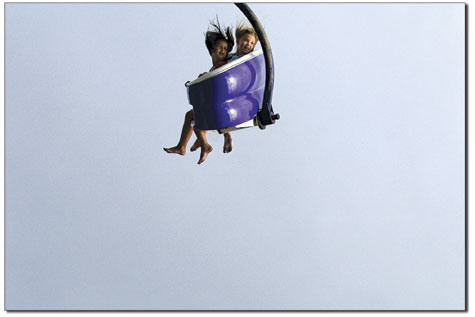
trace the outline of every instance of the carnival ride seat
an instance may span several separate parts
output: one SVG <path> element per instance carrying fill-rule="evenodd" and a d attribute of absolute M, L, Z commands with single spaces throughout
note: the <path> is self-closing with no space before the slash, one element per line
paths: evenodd
<path fill-rule="evenodd" d="M 226 64 L 202 76 L 191 82 L 184 84 L 187 88 L 189 103 L 193 106 L 194 118 L 194 124 L 197 129 L 204 130 L 216 130 L 223 132 L 258 125 L 257 118 L 257 113 L 262 107 L 265 85 L 266 72 L 265 63 L 262 48 Z"/>
<path fill-rule="evenodd" d="M 262 44 L 262 48 L 254 51 L 224 65 L 186 84 L 189 103 L 193 106 L 194 120 L 194 127 L 200 130 L 216 130 L 221 133 L 258 125 L 263 130 L 268 124 L 273 124 L 280 118 L 279 114 L 274 114 L 272 107 L 272 98 L 274 75 L 272 54 L 269 42 L 262 26 L 252 10 L 243 2 L 234 4 L 244 13 L 256 31 Z"/>

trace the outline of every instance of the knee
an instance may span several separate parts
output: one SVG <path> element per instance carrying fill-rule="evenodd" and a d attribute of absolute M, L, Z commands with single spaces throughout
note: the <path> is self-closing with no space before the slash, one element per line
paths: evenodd
<path fill-rule="evenodd" d="M 189 120 L 193 120 L 194 116 L 193 115 L 193 111 L 191 110 L 187 112 L 185 116 L 186 119 Z"/>

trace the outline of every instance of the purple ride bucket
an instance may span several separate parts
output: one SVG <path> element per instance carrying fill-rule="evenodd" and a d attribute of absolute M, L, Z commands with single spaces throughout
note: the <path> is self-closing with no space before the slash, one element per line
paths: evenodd
<path fill-rule="evenodd" d="M 224 65 L 191 82 L 186 84 L 189 102 L 193 107 L 195 128 L 201 130 L 218 130 L 233 127 L 245 122 L 253 119 L 262 106 L 266 74 L 264 57 L 261 49 L 259 49 Z"/>

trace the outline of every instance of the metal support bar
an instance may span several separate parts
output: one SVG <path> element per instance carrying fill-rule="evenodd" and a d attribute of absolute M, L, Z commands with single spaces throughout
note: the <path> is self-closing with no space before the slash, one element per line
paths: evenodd
<path fill-rule="evenodd" d="M 234 3 L 240 9 L 250 22 L 257 34 L 261 43 L 264 55 L 266 67 L 266 80 L 262 107 L 258 113 L 258 117 L 261 129 L 265 128 L 265 126 L 273 123 L 280 118 L 279 114 L 274 114 L 272 107 L 272 95 L 274 80 L 273 58 L 269 41 L 262 25 L 255 14 L 246 3 Z"/>

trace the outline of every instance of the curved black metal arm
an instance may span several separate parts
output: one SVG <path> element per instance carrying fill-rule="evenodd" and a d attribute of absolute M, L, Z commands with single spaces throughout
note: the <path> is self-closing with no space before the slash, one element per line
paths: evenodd
<path fill-rule="evenodd" d="M 264 53 L 266 68 L 266 81 L 262 107 L 258 113 L 258 118 L 262 126 L 272 124 L 280 118 L 279 114 L 274 114 L 272 107 L 272 95 L 274 80 L 274 70 L 272 53 L 269 41 L 262 25 L 254 13 L 246 3 L 234 3 L 244 14 L 252 25 L 258 36 Z"/>

